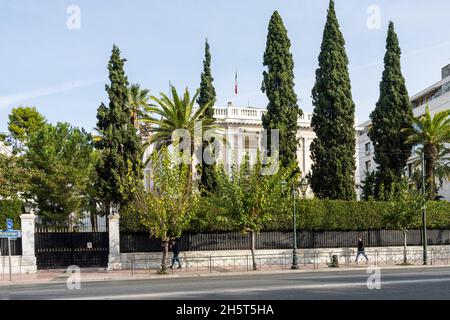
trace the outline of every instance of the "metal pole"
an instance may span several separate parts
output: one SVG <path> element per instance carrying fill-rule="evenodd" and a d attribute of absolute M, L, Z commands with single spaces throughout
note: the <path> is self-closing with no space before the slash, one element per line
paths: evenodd
<path fill-rule="evenodd" d="M 12 274 L 11 257 L 11 252 L 10 237 L 8 237 L 8 246 L 9 262 L 9 281 L 12 281 Z"/>
<path fill-rule="evenodd" d="M 422 177 L 422 191 L 424 198 L 424 202 L 422 210 L 422 233 L 423 255 L 423 265 L 427 265 L 427 238 L 426 217 L 426 206 L 427 200 L 426 189 L 425 182 L 426 184 L 425 173 L 425 161 L 424 152 L 423 150 L 421 155 Z"/>
<path fill-rule="evenodd" d="M 293 211 L 293 230 L 294 240 L 293 259 L 293 263 L 291 267 L 291 269 L 299 269 L 298 263 L 297 252 L 297 242 L 296 223 L 296 195 L 295 184 L 293 184 L 293 202 L 294 206 Z"/>

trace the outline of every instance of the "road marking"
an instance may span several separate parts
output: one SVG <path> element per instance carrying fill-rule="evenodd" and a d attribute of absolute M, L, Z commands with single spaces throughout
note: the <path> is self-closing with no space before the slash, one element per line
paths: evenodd
<path fill-rule="evenodd" d="M 300 289 L 332 289 L 341 288 L 366 287 L 366 282 L 349 282 L 345 283 L 318 284 L 304 285 L 293 285 L 264 287 L 256 287 L 229 289 L 217 289 L 193 291 L 164 292 L 160 293 L 127 294 L 123 295 L 92 296 L 88 297 L 64 298 L 53 299 L 55 300 L 106 300 L 111 299 L 115 300 L 128 299 L 160 298 L 182 296 L 184 297 L 194 295 L 226 294 L 239 293 L 258 292 L 265 291 L 278 291 Z M 450 278 L 445 278 L 441 279 L 426 279 L 402 280 L 382 281 L 382 287 L 392 285 L 411 284 L 434 283 L 450 282 Z"/>

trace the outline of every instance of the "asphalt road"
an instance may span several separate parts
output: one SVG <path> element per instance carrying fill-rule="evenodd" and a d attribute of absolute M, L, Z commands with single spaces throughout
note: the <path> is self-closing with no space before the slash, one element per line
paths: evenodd
<path fill-rule="evenodd" d="M 142 299 L 219 300 L 274 300 L 281 299 L 286 300 L 357 299 L 450 299 L 450 268 L 431 268 L 427 269 L 381 270 L 380 279 L 381 288 L 369 290 L 367 286 L 368 275 L 365 269 L 354 271 L 321 272 L 249 275 L 235 276 L 201 277 L 173 279 L 161 279 L 126 281 L 81 282 L 81 288 L 69 290 L 65 283 L 56 283 L 0 287 L 0 299 Z"/>

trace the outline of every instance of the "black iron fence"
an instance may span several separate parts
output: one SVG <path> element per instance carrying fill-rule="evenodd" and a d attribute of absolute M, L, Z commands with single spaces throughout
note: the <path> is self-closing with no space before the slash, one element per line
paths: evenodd
<path fill-rule="evenodd" d="M 106 267 L 108 262 L 109 246 L 109 236 L 107 232 L 37 232 L 35 235 L 35 249 L 38 269 L 64 268 L 72 265 L 76 265 L 80 267 Z"/>
<path fill-rule="evenodd" d="M 11 255 L 22 255 L 22 242 L 21 238 L 17 238 L 19 239 L 14 239 L 10 240 L 11 251 Z M 7 256 L 9 255 L 8 246 L 8 239 L 6 238 L 0 238 L 0 256 Z"/>
<path fill-rule="evenodd" d="M 317 248 L 326 248 L 357 247 L 357 237 L 362 238 L 366 247 L 403 246 L 403 232 L 395 230 L 372 230 L 368 231 L 297 231 L 297 242 L 298 248 L 312 249 Z M 178 240 L 181 251 L 203 251 L 226 250 L 246 250 L 250 248 L 250 235 L 237 232 L 218 232 L 214 233 L 186 233 Z M 142 252 L 157 252 L 161 251 L 161 240 L 150 237 L 147 233 L 121 233 L 120 238 L 120 247 L 122 253 Z M 292 232 L 275 231 L 268 231 L 257 234 L 256 239 L 256 249 L 288 249 L 293 247 L 293 236 Z M 429 245 L 450 245 L 450 230 L 428 230 L 427 235 Z M 408 232 L 407 239 L 408 245 L 421 245 L 421 230 L 412 230 Z"/>

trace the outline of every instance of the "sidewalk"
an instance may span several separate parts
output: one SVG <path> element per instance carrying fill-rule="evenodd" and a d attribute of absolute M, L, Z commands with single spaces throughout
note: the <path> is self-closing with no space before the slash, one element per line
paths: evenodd
<path fill-rule="evenodd" d="M 168 274 L 164 275 L 157 274 L 155 270 L 136 270 L 134 274 L 129 270 L 121 270 L 109 271 L 105 269 L 81 269 L 81 282 L 110 281 L 126 281 L 156 279 L 167 279 L 197 277 L 237 276 L 242 275 L 253 275 L 294 273 L 311 272 L 330 272 L 337 271 L 341 272 L 361 270 L 365 270 L 369 267 L 375 267 L 374 264 L 367 264 L 363 261 L 358 264 L 352 263 L 348 267 L 342 266 L 338 268 L 332 268 L 322 264 L 315 268 L 313 265 L 300 265 L 300 269 L 294 270 L 278 267 L 264 267 L 254 271 L 229 269 L 225 270 L 221 269 L 216 269 L 211 272 L 207 269 L 203 270 L 169 269 Z M 12 281 L 9 281 L 9 274 L 4 274 L 0 275 L 0 286 L 19 285 L 53 283 L 66 283 L 70 275 L 66 270 L 41 270 L 33 274 L 13 274 Z M 406 266 L 395 264 L 384 264 L 378 266 L 382 269 L 396 269 L 429 268 L 450 267 L 449 265 L 429 265 L 413 264 Z"/>

